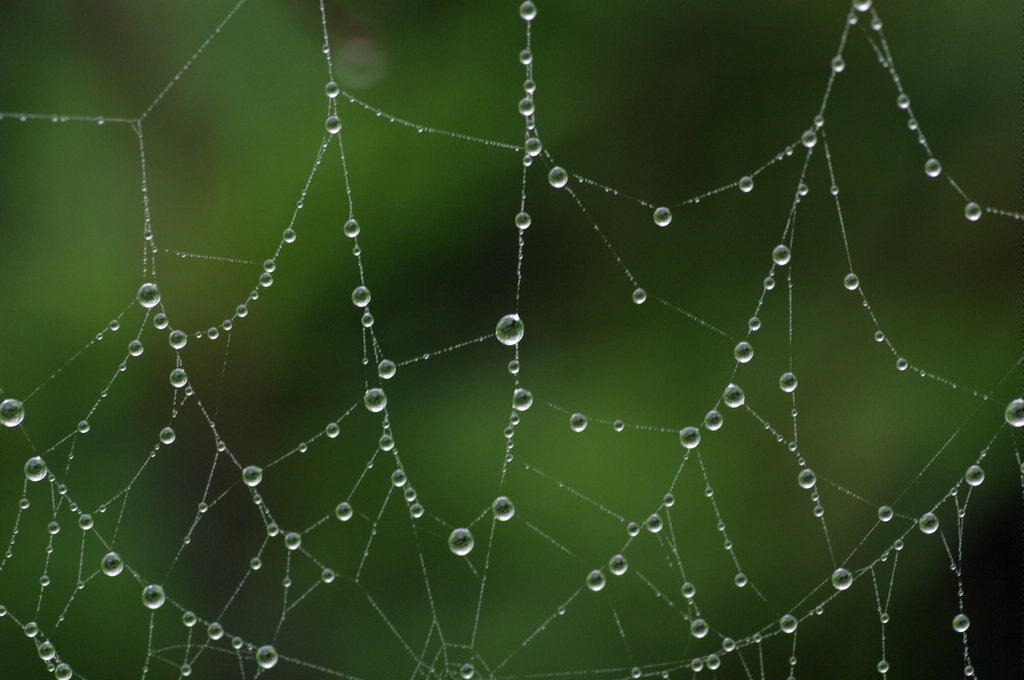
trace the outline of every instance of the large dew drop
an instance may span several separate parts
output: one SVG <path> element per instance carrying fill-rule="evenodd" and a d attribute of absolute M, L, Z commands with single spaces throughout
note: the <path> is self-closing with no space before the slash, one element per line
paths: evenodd
<path fill-rule="evenodd" d="M 671 211 L 666 207 L 659 207 L 654 210 L 653 218 L 656 225 L 660 227 L 666 227 L 671 223 L 672 219 Z"/>
<path fill-rule="evenodd" d="M 513 517 L 515 513 L 515 509 L 511 500 L 505 496 L 498 496 L 492 504 L 492 508 L 495 518 L 500 521 L 507 521 Z"/>
<path fill-rule="evenodd" d="M 525 331 L 523 322 L 518 314 L 509 314 L 502 317 L 496 325 L 495 336 L 501 343 L 507 346 L 514 346 L 518 344 L 523 337 Z"/>
<path fill-rule="evenodd" d="M 14 427 L 20 424 L 24 418 L 24 407 L 21 401 L 12 398 L 8 398 L 0 402 L 0 423 L 7 427 Z"/>
<path fill-rule="evenodd" d="M 723 400 L 726 405 L 732 408 L 737 408 L 743 405 L 745 400 L 745 396 L 743 390 L 737 385 L 730 383 L 725 390 L 723 394 Z"/>
<path fill-rule="evenodd" d="M 386 407 L 387 399 L 383 390 L 379 388 L 370 388 L 364 396 L 364 403 L 367 409 L 372 412 L 380 412 Z"/>
<path fill-rule="evenodd" d="M 559 166 L 555 166 L 549 173 L 548 178 L 550 185 L 555 188 L 561 188 L 567 185 L 568 179 L 568 174 L 566 170 Z"/>
<path fill-rule="evenodd" d="M 269 645 L 264 645 L 259 647 L 256 653 L 256 659 L 257 663 L 261 668 L 268 669 L 273 667 L 278 662 L 278 655 L 274 647 Z"/>
<path fill-rule="evenodd" d="M 853 579 L 852 573 L 845 568 L 841 567 L 834 571 L 831 577 L 831 583 L 836 590 L 846 590 L 852 585 Z"/>
<path fill-rule="evenodd" d="M 148 309 L 157 306 L 161 299 L 161 295 L 156 284 L 147 282 L 141 286 L 137 294 L 137 298 L 141 306 Z"/>
<path fill-rule="evenodd" d="M 473 549 L 474 543 L 473 537 L 469 530 L 465 528 L 457 528 L 451 532 L 448 541 L 449 547 L 454 554 L 461 556 L 467 555 Z"/>
<path fill-rule="evenodd" d="M 589 589 L 595 592 L 602 590 L 605 586 L 606 580 L 603 574 L 600 570 L 593 570 L 587 575 L 586 584 Z"/>
<path fill-rule="evenodd" d="M 683 428 L 680 432 L 680 441 L 683 446 L 688 449 L 692 449 L 699 445 L 700 439 L 700 431 L 695 427 L 690 426 Z"/>
<path fill-rule="evenodd" d="M 25 475 L 28 481 L 36 482 L 41 481 L 46 477 L 47 471 L 47 467 L 45 462 L 39 455 L 28 459 L 24 467 Z"/>
<path fill-rule="evenodd" d="M 1024 427 L 1024 399 L 1017 398 L 1010 402 L 1005 409 L 1005 420 L 1010 425 L 1017 428 Z M 2 406 L 0 406 L 0 411 L 2 411 Z"/>
<path fill-rule="evenodd" d="M 242 479 L 245 485 L 251 487 L 255 487 L 262 481 L 262 470 L 259 466 L 251 465 L 245 467 L 242 471 Z"/>
<path fill-rule="evenodd" d="M 124 565 L 123 560 L 117 552 L 109 552 L 101 559 L 101 569 L 105 575 L 112 577 L 119 575 L 122 571 Z"/>
<path fill-rule="evenodd" d="M 163 589 L 160 585 L 152 584 L 147 586 L 143 589 L 142 596 L 142 603 L 148 608 L 154 610 L 159 608 L 164 604 L 166 597 Z"/>

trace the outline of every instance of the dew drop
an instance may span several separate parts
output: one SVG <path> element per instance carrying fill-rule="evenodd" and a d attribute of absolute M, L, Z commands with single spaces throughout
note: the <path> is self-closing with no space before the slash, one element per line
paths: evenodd
<path fill-rule="evenodd" d="M 353 509 L 349 502 L 340 502 L 335 510 L 335 516 L 341 521 L 348 521 L 353 515 Z"/>
<path fill-rule="evenodd" d="M 798 626 L 798 622 L 796 618 L 790 614 L 786 614 L 779 621 L 780 628 L 784 633 L 791 634 L 795 632 Z"/>
<path fill-rule="evenodd" d="M 511 500 L 505 496 L 498 496 L 492 504 L 492 510 L 496 519 L 503 522 L 510 520 L 515 515 L 515 507 Z"/>
<path fill-rule="evenodd" d="M 331 81 L 326 84 L 325 89 L 325 93 L 328 98 L 333 99 L 337 97 L 340 93 L 340 89 L 338 85 L 333 81 Z"/>
<path fill-rule="evenodd" d="M 632 296 L 632 300 L 636 305 L 642 304 L 646 301 L 647 297 L 646 291 L 642 288 L 638 287 L 633 291 Z"/>
<path fill-rule="evenodd" d="M 791 372 L 787 371 L 780 376 L 779 383 L 781 390 L 788 393 L 792 392 L 796 389 L 798 382 L 796 376 Z"/>
<path fill-rule="evenodd" d="M 274 664 L 278 663 L 278 650 L 265 643 L 263 646 L 256 650 L 256 664 L 261 668 L 273 668 Z"/>
<path fill-rule="evenodd" d="M 979 205 L 973 201 L 966 204 L 964 212 L 966 218 L 970 221 L 977 221 L 981 218 L 982 211 Z"/>
<path fill-rule="evenodd" d="M 941 164 L 936 158 L 929 158 L 926 162 L 924 167 L 926 175 L 933 178 L 938 177 L 941 173 Z"/>
<path fill-rule="evenodd" d="M 859 279 L 856 274 L 851 272 L 846 275 L 843 280 L 843 284 L 846 289 L 852 291 L 857 290 L 859 286 Z"/>
<path fill-rule="evenodd" d="M 524 334 L 524 324 L 518 314 L 509 314 L 502 317 L 497 324 L 495 331 L 495 335 L 499 342 L 507 346 L 513 346 L 519 343 Z"/>
<path fill-rule="evenodd" d="M 772 258 L 775 264 L 782 266 L 787 265 L 791 258 L 791 253 L 789 248 L 783 244 L 779 244 L 772 250 Z"/>
<path fill-rule="evenodd" d="M 740 363 L 748 363 L 753 357 L 754 352 L 752 347 L 748 341 L 741 341 L 734 347 L 734 358 Z"/>
<path fill-rule="evenodd" d="M 659 207 L 655 209 L 653 216 L 654 222 L 658 227 L 666 227 L 671 223 L 672 219 L 671 211 L 666 207 Z"/>
<path fill-rule="evenodd" d="M 839 567 L 831 574 L 831 582 L 834 588 L 841 591 L 847 589 L 852 585 L 853 579 L 852 573 L 844 567 Z"/>
<path fill-rule="evenodd" d="M 817 142 L 817 137 L 815 132 L 813 129 L 809 129 L 803 133 L 801 137 L 801 142 L 805 147 L 809 149 L 815 146 Z"/>
<path fill-rule="evenodd" d="M 383 390 L 379 388 L 370 388 L 364 396 L 364 403 L 367 409 L 371 412 L 380 412 L 386 407 L 387 399 Z"/>
<path fill-rule="evenodd" d="M 588 422 L 586 416 L 580 413 L 575 413 L 570 416 L 570 427 L 573 431 L 578 433 L 583 431 L 586 429 Z"/>
<path fill-rule="evenodd" d="M 810 489 L 815 485 L 816 479 L 815 473 L 809 468 L 805 468 L 798 473 L 798 483 L 801 488 Z"/>
<path fill-rule="evenodd" d="M 709 631 L 709 627 L 703 618 L 698 618 L 691 621 L 690 629 L 692 636 L 699 639 L 705 637 Z"/>
<path fill-rule="evenodd" d="M 969 628 L 970 622 L 968 617 L 964 613 L 959 613 L 952 619 L 952 626 L 955 631 L 961 633 L 965 632 Z"/>
<path fill-rule="evenodd" d="M 514 390 L 513 397 L 513 408 L 517 411 L 523 412 L 529 409 L 533 402 L 533 396 L 531 392 L 523 388 L 518 388 Z"/>
<path fill-rule="evenodd" d="M 609 561 L 609 571 L 614 575 L 618 576 L 624 574 L 628 569 L 628 563 L 625 557 L 620 554 L 615 554 Z"/>
<path fill-rule="evenodd" d="M 965 481 L 971 486 L 979 486 L 984 480 L 984 472 L 980 466 L 976 465 L 971 465 L 967 470 L 965 474 Z"/>
<path fill-rule="evenodd" d="M 681 444 L 688 449 L 692 449 L 699 445 L 700 439 L 700 433 L 697 427 L 687 426 L 680 431 L 679 435 Z"/>
<path fill-rule="evenodd" d="M 548 180 L 550 185 L 555 188 L 561 188 L 567 185 L 568 179 L 568 175 L 565 169 L 559 166 L 554 166 L 548 175 Z"/>
<path fill-rule="evenodd" d="M 13 398 L 8 398 L 0 402 L 0 423 L 7 427 L 15 427 L 23 421 L 24 417 L 24 407 L 22 402 Z"/>
<path fill-rule="evenodd" d="M 732 408 L 737 408 L 745 403 L 745 396 L 743 390 L 737 385 L 730 383 L 723 393 L 723 400 L 726 405 Z"/>
<path fill-rule="evenodd" d="M 886 505 L 879 506 L 879 508 L 877 513 L 878 517 L 881 522 L 889 522 L 894 517 L 894 513 L 891 507 Z"/>
<path fill-rule="evenodd" d="M 28 481 L 35 482 L 41 481 L 46 477 L 47 471 L 47 466 L 44 460 L 40 456 L 35 456 L 28 459 L 24 466 L 25 475 Z"/>
<path fill-rule="evenodd" d="M 143 589 L 141 598 L 144 605 L 151 610 L 159 609 L 165 602 L 165 594 L 163 589 L 160 585 L 152 584 L 147 586 Z"/>
<path fill-rule="evenodd" d="M 721 428 L 723 423 L 722 415 L 716 410 L 711 410 L 706 415 L 704 419 L 704 426 L 710 431 L 715 431 Z"/>
<path fill-rule="evenodd" d="M 464 528 L 457 528 L 449 534 L 448 543 L 450 550 L 455 554 L 461 556 L 467 555 L 473 548 L 474 544 L 474 540 L 472 535 L 468 529 Z"/>
<path fill-rule="evenodd" d="M 919 527 L 922 532 L 926 534 L 931 534 L 937 531 L 939 524 L 938 518 L 932 513 L 928 512 L 921 516 L 919 520 Z"/>
<path fill-rule="evenodd" d="M 340 132 L 342 125 L 340 118 L 335 115 L 331 115 L 326 119 L 325 126 L 326 129 L 329 134 L 334 135 Z"/>
<path fill-rule="evenodd" d="M 1010 402 L 1007 406 L 1004 414 L 1006 422 L 1013 427 L 1019 428 L 1024 426 L 1024 399 L 1017 398 Z M 0 412 L 2 412 L 2 406 L 0 406 Z"/>
<path fill-rule="evenodd" d="M 602 590 L 605 586 L 606 580 L 601 570 L 593 570 L 587 575 L 586 582 L 587 587 L 592 591 L 596 592 Z"/>
<path fill-rule="evenodd" d="M 156 284 L 147 282 L 141 286 L 137 294 L 137 298 L 140 305 L 147 309 L 152 308 L 158 305 L 161 299 L 161 295 Z"/>
<path fill-rule="evenodd" d="M 748 176 L 744 176 L 739 180 L 738 185 L 739 189 L 744 193 L 749 193 L 753 190 L 754 184 L 752 178 Z"/>

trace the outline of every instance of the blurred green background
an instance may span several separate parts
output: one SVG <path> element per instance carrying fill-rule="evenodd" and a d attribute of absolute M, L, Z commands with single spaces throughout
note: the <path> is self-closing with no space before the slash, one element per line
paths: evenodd
<path fill-rule="evenodd" d="M 324 131 L 327 74 L 317 2 L 248 0 L 142 123 L 159 286 L 172 327 L 195 331 L 219 325 L 247 297 L 293 216 L 297 240 L 281 250 L 273 280 L 226 340 L 192 339 L 181 355 L 191 381 L 236 462 L 266 467 L 260 492 L 281 528 L 303 532 L 303 553 L 286 553 L 279 537 L 266 542 L 264 523 L 193 399 L 174 418 L 176 437 L 133 479 L 171 418 L 174 353 L 150 321 L 141 332 L 146 352 L 117 371 L 144 317 L 133 296 L 142 281 L 143 217 L 138 138 L 126 123 L 17 121 L 17 112 L 134 118 L 144 111 L 234 5 L 232 3 L 11 2 L 0 10 L 0 279 L 3 289 L 0 389 L 27 402 L 24 427 L 0 432 L 0 535 L 18 538 L 0 573 L 0 678 L 44 678 L 47 669 L 14 621 L 36 620 L 81 677 L 174 678 L 199 645 L 179 622 L 182 607 L 257 645 L 272 640 L 284 658 L 270 676 L 435 677 L 473 663 L 481 677 L 579 673 L 595 678 L 692 673 L 680 666 L 719 647 L 722 634 L 744 639 L 790 611 L 802 618 L 833 591 L 822 586 L 834 566 L 793 455 L 749 413 L 723 409 L 725 428 L 702 436 L 702 468 L 692 457 L 672 485 L 683 455 L 675 430 L 698 424 L 731 379 L 745 387 L 749 406 L 789 440 L 792 402 L 776 386 L 790 359 L 786 278 L 765 296 L 753 359 L 733 377 L 732 346 L 744 336 L 791 207 L 804 156 L 802 148 L 757 176 L 749 196 L 734 189 L 675 210 L 671 226 L 656 228 L 648 208 L 573 182 L 587 213 L 547 183 L 543 158 L 527 170 L 525 248 L 519 311 L 525 321 L 520 378 L 536 399 L 519 426 L 502 486 L 513 352 L 491 340 L 403 366 L 385 386 L 396 449 L 427 513 L 413 524 L 399 492 L 388 493 L 393 460 L 375 452 L 381 421 L 360 406 L 341 423 L 341 434 L 269 466 L 342 415 L 377 380 L 350 297 L 360 275 L 341 227 L 347 218 L 346 168 L 382 354 L 401 362 L 491 333 L 500 316 L 514 311 L 522 154 L 397 125 L 338 98 L 346 165 L 333 142 L 295 213 Z M 989 214 L 971 223 L 948 181 L 925 177 L 923 151 L 870 40 L 878 39 L 861 14 L 824 116 L 853 265 L 879 324 L 900 355 L 942 380 L 900 371 L 858 296 L 840 285 L 848 267 L 820 142 L 807 168 L 808 193 L 794 219 L 792 343 L 801 452 L 817 473 L 835 558 L 853 569 L 868 565 L 984 453 L 985 483 L 971 494 L 961 543 L 971 656 L 982 677 L 1011 677 L 1021 668 L 1021 438 L 1003 423 L 1004 404 L 1021 395 L 1021 222 Z M 844 2 L 539 2 L 532 38 L 538 130 L 554 163 L 656 205 L 673 205 L 746 176 L 797 140 L 817 112 L 847 14 Z M 515 2 L 324 2 L 339 86 L 384 111 L 423 126 L 521 145 L 524 27 Z M 899 76 L 933 152 L 972 200 L 996 209 L 1021 210 L 1021 16 L 1014 4 L 942 2 L 876 2 Z M 949 622 L 960 609 L 943 539 L 912 529 L 892 580 L 885 656 L 900 677 L 957 676 L 964 648 Z M 883 650 L 870 573 L 798 628 L 796 676 L 871 677 Z M 56 495 L 46 483 L 25 489 L 22 465 L 42 453 L 77 504 L 145 582 L 163 582 L 172 601 L 155 614 L 148 671 L 149 619 L 132 576 L 93 576 L 65 610 L 76 582 L 93 574 L 105 549 L 62 502 L 52 555 L 46 552 Z M 623 518 L 643 521 L 671 487 L 675 499 L 662 534 L 642 533 L 625 551 L 631 570 L 598 593 L 576 589 L 628 541 Z M 194 659 L 192 678 L 251 677 L 255 667 L 247 650 L 244 670 L 223 639 Z M 713 634 L 693 641 L 682 618 L 679 560 Z M 777 634 L 762 645 L 766 677 L 786 677 L 794 642 Z M 739 590 L 705 488 L 708 482 L 750 586 Z M 724 658 L 720 678 L 759 676 L 756 646 Z M 448 552 L 446 535 L 455 526 L 470 526 L 478 542 L 467 563 Z M 514 499 L 518 515 L 492 532 L 488 507 L 499 492 Z M 596 223 L 651 298 L 634 306 L 631 284 L 594 229 Z M 317 582 L 323 564 L 340 574 L 333 584 L 317 586 L 281 621 L 285 573 L 292 603 Z M 958 551 L 956 513 L 948 502 L 938 512 L 946 545 Z M 887 601 L 894 557 L 876 566 L 880 597 Z M 349 497 L 358 515 L 343 525 L 330 514 Z M 657 302 L 661 298 L 725 332 L 730 340 Z M 876 528 L 876 506 L 892 503 L 898 519 Z M 566 427 L 572 411 L 593 419 L 579 435 Z M 205 488 L 212 509 L 195 523 Z M 181 258 L 178 251 L 243 261 Z M 41 574 L 53 581 L 38 606 Z M 32 505 L 14 524 L 23 495 Z M 245 575 L 257 552 L 263 569 Z M 90 433 L 70 436 L 83 418 Z"/>

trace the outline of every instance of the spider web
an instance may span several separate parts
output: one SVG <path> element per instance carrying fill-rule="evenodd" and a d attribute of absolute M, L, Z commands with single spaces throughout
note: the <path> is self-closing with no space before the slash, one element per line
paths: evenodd
<path fill-rule="evenodd" d="M 246 1 L 171 8 L 80 4 L 5 8 L 1 117 L 4 305 L 0 519 L 11 533 L 0 566 L 0 677 L 94 677 L 589 678 L 954 676 L 1007 677 L 1020 666 L 1022 464 L 1020 430 L 1020 221 L 1012 169 L 1020 143 L 1006 91 L 1015 71 L 1011 18 L 948 5 L 792 9 L 663 3 L 482 3 L 409 7 Z M 984 30 L 983 45 L 948 42 Z"/>

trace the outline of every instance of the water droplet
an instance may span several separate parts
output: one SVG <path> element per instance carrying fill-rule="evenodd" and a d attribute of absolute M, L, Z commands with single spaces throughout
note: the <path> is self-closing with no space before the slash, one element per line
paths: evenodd
<path fill-rule="evenodd" d="M 853 576 L 851 572 L 845 568 L 841 567 L 834 571 L 831 577 L 831 581 L 834 588 L 841 591 L 849 588 L 852 584 L 853 580 Z"/>
<path fill-rule="evenodd" d="M 160 303 L 161 295 L 157 286 L 155 283 L 144 283 L 140 288 L 137 294 L 137 300 L 141 306 L 148 309 L 156 306 Z"/>
<path fill-rule="evenodd" d="M 360 285 L 353 290 L 351 297 L 353 303 L 356 307 L 365 308 L 369 303 L 371 299 L 371 295 L 370 291 L 366 286 Z"/>
<path fill-rule="evenodd" d="M 801 137 L 801 142 L 805 147 L 809 149 L 815 146 L 817 142 L 817 137 L 815 132 L 813 129 L 809 129 L 803 133 Z"/>
<path fill-rule="evenodd" d="M 168 337 L 168 340 L 171 347 L 175 349 L 181 349 L 187 345 L 187 335 L 184 331 L 178 330 L 172 330 Z"/>
<path fill-rule="evenodd" d="M 525 153 L 531 157 L 537 157 L 542 151 L 542 142 L 536 137 L 528 137 L 525 142 Z"/>
<path fill-rule="evenodd" d="M 703 638 L 709 633 L 709 625 L 701 618 L 693 619 L 690 626 L 691 635 L 696 638 Z"/>
<path fill-rule="evenodd" d="M 325 89 L 325 93 L 328 98 L 333 99 L 337 97 L 340 93 L 340 89 L 338 85 L 333 81 L 331 81 L 326 84 Z"/>
<path fill-rule="evenodd" d="M 291 228 L 287 228 L 283 233 L 283 241 L 286 243 L 293 243 L 296 239 L 297 236 L 295 231 Z"/>
<path fill-rule="evenodd" d="M 671 211 L 666 207 L 657 207 L 653 214 L 654 223 L 660 227 L 666 227 L 671 223 L 672 219 Z"/>
<path fill-rule="evenodd" d="M 518 110 L 521 115 L 525 116 L 529 116 L 533 114 L 535 110 L 535 106 L 531 95 L 521 99 L 518 104 Z M 564 186 L 564 182 L 560 185 L 556 184 L 549 174 L 549 179 L 554 187 Z"/>
<path fill-rule="evenodd" d="M 928 512 L 921 516 L 919 520 L 919 527 L 922 532 L 926 534 L 931 534 L 937 531 L 939 524 L 938 518 L 932 513 Z"/>
<path fill-rule="evenodd" d="M 295 550 L 299 548 L 301 544 L 301 535 L 297 532 L 288 532 L 285 536 L 284 540 L 285 546 L 288 550 Z"/>
<path fill-rule="evenodd" d="M 162 443 L 168 445 L 174 442 L 176 437 L 175 433 L 173 429 L 169 427 L 165 427 L 161 429 L 159 434 L 159 438 Z"/>
<path fill-rule="evenodd" d="M 845 68 L 845 63 L 841 55 L 837 55 L 832 59 L 831 66 L 832 70 L 836 73 L 841 73 Z"/>
<path fill-rule="evenodd" d="M 744 193 L 750 193 L 754 187 L 754 183 L 751 177 L 747 176 L 742 176 L 738 183 L 739 189 Z"/>
<path fill-rule="evenodd" d="M 586 416 L 580 413 L 575 413 L 570 416 L 570 428 L 575 432 L 581 432 L 586 429 L 588 422 Z"/>
<path fill-rule="evenodd" d="M 470 663 L 467 662 L 462 665 L 459 672 L 463 680 L 470 680 L 473 678 L 475 671 L 474 666 Z"/>
<path fill-rule="evenodd" d="M 515 508 L 511 500 L 505 496 L 499 496 L 492 502 L 492 510 L 496 519 L 503 522 L 510 520 L 515 515 Z"/>
<path fill-rule="evenodd" d="M 723 421 L 722 417 L 717 410 L 711 410 L 706 415 L 704 419 L 704 426 L 710 431 L 716 431 L 722 427 Z"/>
<path fill-rule="evenodd" d="M 519 13 L 522 19 L 526 21 L 531 21 L 536 17 L 537 11 L 534 3 L 529 0 L 527 0 L 521 4 L 519 9 Z"/>
<path fill-rule="evenodd" d="M 933 178 L 939 176 L 941 172 L 941 164 L 936 158 L 929 158 L 926 162 L 924 167 L 926 175 Z"/>
<path fill-rule="evenodd" d="M 508 362 L 507 368 L 508 372 L 513 375 L 519 374 L 520 366 L 519 361 L 514 359 Z"/>
<path fill-rule="evenodd" d="M 741 341 L 734 347 L 734 358 L 740 363 L 748 363 L 752 358 L 754 353 L 752 347 L 748 341 Z"/>
<path fill-rule="evenodd" d="M 472 549 L 474 545 L 474 540 L 472 535 L 468 529 L 464 528 L 457 528 L 451 532 L 448 540 L 448 544 L 451 551 L 455 554 L 461 556 L 467 555 Z"/>
<path fill-rule="evenodd" d="M 250 569 L 254 571 L 259 571 L 262 566 L 262 560 L 258 557 L 253 557 L 250 561 Z"/>
<path fill-rule="evenodd" d="M 955 631 L 961 633 L 965 632 L 969 628 L 970 622 L 968 617 L 964 613 L 959 613 L 952 619 L 952 626 Z"/>
<path fill-rule="evenodd" d="M 688 449 L 692 449 L 699 445 L 700 439 L 700 433 L 697 427 L 687 426 L 680 431 L 679 435 L 681 444 Z"/>
<path fill-rule="evenodd" d="M 348 521 L 353 515 L 353 509 L 349 502 L 340 502 L 335 510 L 335 516 L 341 521 Z"/>
<path fill-rule="evenodd" d="M 965 474 L 965 481 L 971 486 L 979 486 L 984 480 L 984 472 L 980 466 L 976 465 L 971 465 L 967 470 Z"/>
<path fill-rule="evenodd" d="M 883 674 L 887 673 L 890 667 L 888 662 L 884 658 L 878 662 L 876 667 L 879 673 Z"/>
<path fill-rule="evenodd" d="M 79 518 L 79 525 L 81 529 L 86 531 L 90 529 L 94 526 L 94 520 L 91 514 L 83 513 Z"/>
<path fill-rule="evenodd" d="M 146 586 L 142 592 L 142 603 L 148 608 L 154 610 L 159 608 L 165 603 L 165 594 L 163 589 L 160 585 L 152 584 Z"/>
<path fill-rule="evenodd" d="M 798 382 L 796 376 L 791 372 L 787 371 L 781 375 L 779 381 L 780 389 L 785 392 L 789 393 L 794 391 L 796 389 Z"/>
<path fill-rule="evenodd" d="M 533 402 L 533 397 L 531 392 L 522 388 L 518 388 L 514 390 L 513 399 L 513 408 L 517 411 L 525 411 L 529 409 Z"/>
<path fill-rule="evenodd" d="M 73 675 L 73 669 L 66 663 L 63 662 L 58 664 L 54 670 L 54 675 L 57 680 L 70 680 Z"/>
<path fill-rule="evenodd" d="M 789 614 L 785 614 L 779 621 L 780 628 L 784 633 L 791 634 L 795 632 L 799 623 L 796 618 Z"/>
<path fill-rule="evenodd" d="M 613 423 L 613 429 L 617 432 L 622 432 L 625 427 L 625 423 L 621 420 L 615 420 Z"/>
<path fill-rule="evenodd" d="M 364 396 L 364 403 L 367 409 L 371 412 L 380 412 L 386 407 L 387 399 L 383 390 L 379 388 L 370 388 Z"/>
<path fill-rule="evenodd" d="M 763 284 L 764 289 L 769 291 L 775 288 L 775 281 L 773 277 L 769 276 L 764 279 Z"/>
<path fill-rule="evenodd" d="M 638 287 L 633 291 L 632 296 L 632 301 L 638 305 L 643 303 L 647 300 L 647 295 L 646 291 L 642 288 Z"/>
<path fill-rule="evenodd" d="M 810 468 L 805 468 L 798 473 L 798 483 L 801 488 L 810 489 L 815 485 L 816 479 L 815 473 Z"/>
<path fill-rule="evenodd" d="M 554 166 L 548 174 L 548 180 L 551 186 L 555 188 L 561 188 L 567 185 L 568 179 L 568 175 L 565 169 L 559 166 Z"/>
<path fill-rule="evenodd" d="M 745 396 L 743 390 L 737 385 L 730 383 L 723 393 L 723 400 L 726 405 L 732 408 L 736 408 L 743 405 L 745 401 Z"/>
<path fill-rule="evenodd" d="M 1024 427 L 1024 399 L 1017 398 L 1010 402 L 1005 409 L 1005 420 L 1010 425 L 1017 428 Z M 2 406 L 0 406 L 0 411 L 2 411 Z"/>
<path fill-rule="evenodd" d="M 888 522 L 894 517 L 894 513 L 891 507 L 886 505 L 883 505 L 879 507 L 877 514 L 880 521 L 884 522 Z"/>
<path fill-rule="evenodd" d="M 278 663 L 278 650 L 265 643 L 263 646 L 256 650 L 256 664 L 261 668 L 273 668 L 274 664 Z"/>
<path fill-rule="evenodd" d="M 22 402 L 13 398 L 8 398 L 0 402 L 0 423 L 7 427 L 14 427 L 20 424 L 24 418 L 24 407 Z"/>
<path fill-rule="evenodd" d="M 692 599 L 695 595 L 696 590 L 694 584 L 688 582 L 684 582 L 681 588 L 681 593 L 684 598 L 688 599 Z"/>
<path fill-rule="evenodd" d="M 654 533 L 660 532 L 663 526 L 663 522 L 660 516 L 656 512 L 647 518 L 645 522 L 645 526 L 649 532 Z"/>
<path fill-rule="evenodd" d="M 859 279 L 856 274 L 851 272 L 846 275 L 843 280 L 843 284 L 846 289 L 852 291 L 858 289 L 859 285 Z"/>
<path fill-rule="evenodd" d="M 790 248 L 783 244 L 779 244 L 772 250 L 772 260 L 778 265 L 783 266 L 789 263 L 791 256 Z"/>
<path fill-rule="evenodd" d="M 397 367 L 394 361 L 387 359 L 383 359 L 378 365 L 378 375 L 383 379 L 388 380 L 396 375 Z"/>
<path fill-rule="evenodd" d="M 640 530 L 639 525 L 635 522 L 629 522 L 627 526 L 627 531 L 628 535 L 634 537 L 638 535 Z"/>
<path fill-rule="evenodd" d="M 513 346 L 519 343 L 524 335 L 524 324 L 518 314 L 509 314 L 502 317 L 497 324 L 495 331 L 495 335 L 499 342 L 507 346 Z"/>
<path fill-rule="evenodd" d="M 625 557 L 620 554 L 615 554 L 609 561 L 609 569 L 612 574 L 618 576 L 624 574 L 628 568 L 628 563 Z"/>
<path fill-rule="evenodd" d="M 355 238 L 360 232 L 360 226 L 358 222 L 354 219 L 350 219 L 345 222 L 343 229 L 345 235 L 350 238 Z"/>
<path fill-rule="evenodd" d="M 105 575 L 112 577 L 116 576 L 122 572 L 124 564 L 122 559 L 118 553 L 114 552 L 109 552 L 101 559 L 101 569 Z"/>
<path fill-rule="evenodd" d="M 36 482 L 43 480 L 46 476 L 47 472 L 47 467 L 45 462 L 39 455 L 28 459 L 24 467 L 25 476 L 29 481 Z"/>
<path fill-rule="evenodd" d="M 979 205 L 973 201 L 966 204 L 964 212 L 966 218 L 970 221 L 977 221 L 981 218 L 982 211 Z"/>
<path fill-rule="evenodd" d="M 606 583 L 605 577 L 601 571 L 595 569 L 588 573 L 586 580 L 586 584 L 589 589 L 596 592 L 602 590 Z"/>
<path fill-rule="evenodd" d="M 332 135 L 339 133 L 342 127 L 341 119 L 335 115 L 331 115 L 326 119 L 325 126 L 328 133 Z"/>
<path fill-rule="evenodd" d="M 224 634 L 224 627 L 218 622 L 212 622 L 207 627 L 207 635 L 209 639 L 215 641 L 221 639 Z"/>
<path fill-rule="evenodd" d="M 634 680 L 638 680 L 642 675 L 642 670 L 638 667 L 634 666 L 631 670 L 630 674 Z"/>

